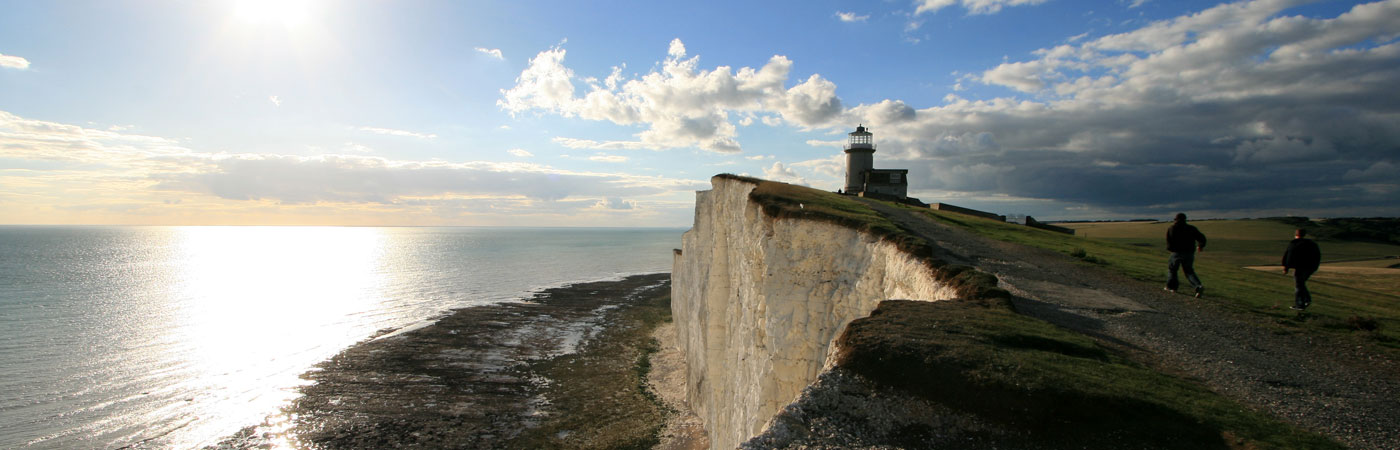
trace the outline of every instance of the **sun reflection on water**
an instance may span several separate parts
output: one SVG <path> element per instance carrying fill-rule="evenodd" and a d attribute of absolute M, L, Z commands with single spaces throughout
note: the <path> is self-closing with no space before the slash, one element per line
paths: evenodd
<path fill-rule="evenodd" d="M 356 329 L 354 317 L 376 310 L 383 298 L 386 275 L 381 265 L 385 237 L 380 229 L 325 227 L 193 227 L 181 229 L 178 247 L 182 255 L 176 305 L 186 305 L 174 316 L 173 335 L 189 368 L 196 373 L 186 391 L 204 393 L 202 397 L 184 400 L 196 403 L 202 419 L 189 426 L 218 432 L 257 423 L 294 396 L 294 388 L 302 383 L 297 376 L 307 367 L 330 356 L 337 349 L 363 337 L 363 330 Z M 209 435 L 197 430 L 188 430 L 192 436 Z"/>

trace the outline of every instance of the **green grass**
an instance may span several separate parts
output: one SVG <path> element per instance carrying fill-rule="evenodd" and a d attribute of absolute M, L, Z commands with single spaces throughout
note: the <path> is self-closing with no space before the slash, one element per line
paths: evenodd
<path fill-rule="evenodd" d="M 1219 261 L 1240 266 L 1279 264 L 1284 249 L 1293 236 L 1296 226 L 1272 220 L 1257 219 L 1253 220 L 1214 220 L 1190 222 L 1209 238 L 1206 250 L 1197 258 Z M 1099 223 L 1068 223 L 1059 225 L 1076 230 L 1077 236 L 1157 249 L 1165 248 L 1165 231 L 1170 223 L 1154 222 L 1103 222 Z M 1400 246 L 1392 244 L 1322 239 L 1317 241 L 1323 250 L 1324 261 L 1339 261 L 1400 255 Z"/>
<path fill-rule="evenodd" d="M 748 182 L 756 186 L 749 198 L 759 204 L 768 216 L 778 218 L 790 217 L 829 222 L 873 233 L 878 236 L 894 236 L 902 234 L 898 226 L 872 209 L 849 196 L 789 184 L 727 174 L 722 174 L 717 177 Z"/>
<path fill-rule="evenodd" d="M 952 265 L 933 257 L 933 247 L 929 242 L 906 231 L 873 209 L 852 197 L 795 185 L 727 174 L 721 174 L 716 177 L 748 182 L 756 186 L 749 197 L 761 207 L 767 216 L 775 218 L 796 218 L 826 222 L 866 232 L 892 243 L 902 250 L 923 260 L 937 279 L 947 283 L 963 297 L 970 300 L 994 302 L 1008 302 L 1011 294 L 998 287 L 995 276 L 962 265 Z"/>
<path fill-rule="evenodd" d="M 1368 268 L 1364 266 L 1353 266 L 1331 267 L 1334 265 L 1325 265 L 1323 269 L 1312 276 L 1309 282 L 1310 287 L 1316 284 L 1324 284 L 1349 287 L 1383 295 L 1389 292 L 1391 297 L 1400 292 L 1400 269 L 1390 268 Z M 1395 302 L 1400 305 L 1400 297 L 1396 297 Z"/>
<path fill-rule="evenodd" d="M 1300 430 L 1220 396 L 1196 382 L 1164 374 L 1122 358 L 1087 337 L 1017 313 L 1003 306 L 945 302 L 885 301 L 868 318 L 854 320 L 839 339 L 838 365 L 872 379 L 905 390 L 918 396 L 975 415 L 1024 436 L 1026 442 L 1040 448 L 1171 448 L 1194 449 L 1258 448 L 1344 448 L 1339 444 L 1317 434 Z"/>
<path fill-rule="evenodd" d="M 1386 258 L 1382 259 L 1375 259 L 1328 263 L 1332 266 L 1347 267 L 1376 268 L 1381 268 L 1400 269 L 1400 258 Z"/>
<path fill-rule="evenodd" d="M 1319 281 L 1309 283 L 1315 301 L 1303 320 L 1291 309 L 1293 285 L 1291 276 L 1242 268 L 1241 261 L 1260 257 L 1261 247 L 1280 255 L 1287 240 L 1241 239 L 1261 234 L 1272 236 L 1282 229 L 1292 238 L 1289 225 L 1262 221 L 1212 221 L 1194 222 L 1209 238 L 1207 251 L 1198 255 L 1196 269 L 1207 289 L 1208 301 L 1257 317 L 1266 325 L 1279 327 L 1279 332 L 1305 332 L 1360 339 L 1377 344 L 1393 354 L 1400 353 L 1400 296 Z M 1089 227 L 1089 237 L 1067 235 L 937 211 L 926 211 L 935 220 L 959 226 L 986 237 L 1047 249 L 1070 255 L 1078 250 L 1097 261 L 1096 265 L 1143 282 L 1158 285 L 1165 285 L 1167 253 L 1164 249 L 1165 224 L 1134 223 Z M 1355 252 L 1373 255 L 1387 252 L 1392 246 L 1384 244 L 1322 242 L 1325 259 L 1338 247 L 1360 249 Z M 1375 331 L 1357 330 L 1347 324 L 1354 318 L 1373 319 L 1381 326 Z M 1277 256 L 1262 264 L 1279 264 Z"/>

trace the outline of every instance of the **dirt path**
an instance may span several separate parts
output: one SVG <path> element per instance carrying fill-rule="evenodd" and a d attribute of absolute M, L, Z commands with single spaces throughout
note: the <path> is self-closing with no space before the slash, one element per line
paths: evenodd
<path fill-rule="evenodd" d="M 950 262 L 971 265 L 998 276 L 1002 286 L 1014 293 L 1017 310 L 1095 337 L 1161 369 L 1200 379 L 1219 392 L 1292 423 L 1329 435 L 1351 447 L 1361 449 L 1400 449 L 1400 364 L 1349 346 L 1306 335 L 1280 335 L 1258 325 L 1258 319 L 1223 310 L 1210 300 L 1209 274 L 1203 274 L 1207 287 L 1205 299 L 1167 293 L 1158 286 L 1138 282 L 1101 269 L 1081 265 L 1058 253 L 982 238 L 964 230 L 940 224 L 907 210 L 872 201 L 865 202 L 903 227 L 924 237 L 942 249 L 939 257 Z"/>

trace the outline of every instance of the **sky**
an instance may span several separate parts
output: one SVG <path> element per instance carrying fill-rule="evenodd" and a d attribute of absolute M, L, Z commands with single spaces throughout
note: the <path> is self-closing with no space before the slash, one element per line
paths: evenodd
<path fill-rule="evenodd" d="M 842 144 L 858 124 L 874 132 L 876 168 L 908 169 L 912 197 L 1043 220 L 1166 218 L 1180 211 L 1195 217 L 1400 216 L 1400 0 L 1374 2 L 1262 0 L 1223 3 L 1185 0 L 954 0 L 687 2 L 245 0 L 241 1 L 0 1 L 0 224 L 624 226 L 689 227 L 696 195 L 716 173 L 735 173 L 834 191 L 844 185 Z"/>

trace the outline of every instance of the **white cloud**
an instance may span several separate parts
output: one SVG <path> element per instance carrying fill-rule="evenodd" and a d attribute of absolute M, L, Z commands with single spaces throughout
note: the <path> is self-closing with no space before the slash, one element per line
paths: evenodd
<path fill-rule="evenodd" d="M 916 0 L 915 3 L 916 7 L 915 14 L 921 14 L 927 12 L 935 12 L 949 6 L 957 4 L 958 0 Z"/>
<path fill-rule="evenodd" d="M 347 142 L 341 147 L 345 151 L 366 154 L 375 152 L 373 148 L 357 143 L 351 142 Z"/>
<path fill-rule="evenodd" d="M 867 20 L 871 16 L 867 15 L 859 15 L 853 12 L 837 12 L 836 16 L 840 21 L 849 23 L 854 22 L 863 22 Z"/>
<path fill-rule="evenodd" d="M 510 154 L 514 156 L 527 158 L 535 156 L 530 152 L 523 149 L 515 148 L 507 151 Z"/>
<path fill-rule="evenodd" d="M 669 43 L 668 54 L 671 58 L 676 59 L 684 58 L 686 54 L 686 50 L 683 43 L 679 38 L 675 38 Z"/>
<path fill-rule="evenodd" d="M 986 14 L 995 14 L 1007 6 L 1037 5 L 1045 2 L 1047 0 L 915 0 L 915 15 L 930 12 L 936 12 L 946 7 L 959 4 L 971 14 L 975 15 Z"/>
<path fill-rule="evenodd" d="M 551 140 L 567 148 L 580 149 L 613 150 L 638 150 L 653 149 L 656 148 L 644 142 L 632 141 L 600 141 L 560 137 L 556 137 Z"/>
<path fill-rule="evenodd" d="M 10 55 L 0 54 L 0 67 L 13 69 L 24 70 L 29 68 L 30 62 L 26 59 L 22 57 Z"/>
<path fill-rule="evenodd" d="M 36 208 L 103 211 L 115 214 L 151 213 L 153 208 L 178 202 L 186 213 L 208 207 L 217 208 L 220 215 L 242 211 L 252 214 L 275 205 L 320 205 L 343 213 L 373 209 L 387 211 L 385 220 L 404 220 L 404 214 L 431 215 L 436 208 L 447 208 L 462 214 L 509 212 L 528 215 L 563 214 L 589 209 L 598 198 L 650 199 L 668 211 L 686 209 L 666 198 L 687 197 L 690 191 L 707 187 L 705 182 L 662 177 L 563 170 L 534 164 L 397 160 L 365 155 L 331 154 L 304 156 L 270 154 L 197 152 L 167 138 L 128 134 L 23 118 L 0 110 L 0 146 L 22 176 L 13 170 L 0 170 L 0 180 L 7 188 L 0 210 L 8 219 L 20 204 L 25 212 Z M 346 143 L 342 150 L 354 151 L 355 143 Z M 502 223 L 511 223 L 508 216 L 497 216 Z"/>
<path fill-rule="evenodd" d="M 0 148 L 4 148 L 6 157 L 21 160 L 35 160 L 69 162 L 85 164 L 107 164 L 129 168 L 147 167 L 190 152 L 175 140 L 161 137 L 139 135 L 87 128 L 73 125 L 24 118 L 0 110 Z"/>
<path fill-rule="evenodd" d="M 841 148 L 847 143 L 843 140 L 814 140 L 807 140 L 805 143 L 810 146 L 817 147 L 830 147 Z"/>
<path fill-rule="evenodd" d="M 808 185 L 808 181 L 794 170 L 785 166 L 780 162 L 775 161 L 771 166 L 763 169 L 763 174 L 762 178 L 769 180 L 801 185 Z"/>
<path fill-rule="evenodd" d="M 437 134 L 424 133 L 402 130 L 377 127 L 362 126 L 357 128 L 359 130 L 376 134 L 403 137 L 411 137 L 421 139 L 433 139 L 437 138 Z"/>
<path fill-rule="evenodd" d="M 563 64 L 565 51 L 556 47 L 542 52 L 532 59 L 511 89 L 503 90 L 497 105 L 513 114 L 538 111 L 591 120 L 602 120 L 621 125 L 644 124 L 647 128 L 636 135 L 637 141 L 612 146 L 663 149 L 692 146 L 719 153 L 740 152 L 736 127 L 730 116 L 738 114 L 742 123 L 753 114 L 763 114 L 764 123 L 772 125 L 783 121 L 803 127 L 822 126 L 837 118 L 842 108 L 833 83 L 814 74 L 791 88 L 783 88 L 791 70 L 791 61 L 782 56 L 774 56 L 760 69 L 745 67 L 735 70 L 725 65 L 708 70 L 699 68 L 699 57 L 689 57 L 684 44 L 678 39 L 670 41 L 666 58 L 657 69 L 635 78 L 626 78 L 616 66 L 604 84 L 577 80 L 589 86 L 586 94 L 577 97 L 574 72 Z M 577 145 L 587 145 L 593 141 L 568 140 Z"/>
<path fill-rule="evenodd" d="M 597 201 L 593 207 L 594 209 L 609 210 L 632 210 L 638 207 L 636 202 L 616 197 L 608 197 Z"/>
<path fill-rule="evenodd" d="M 280 96 L 273 95 L 269 97 L 269 101 L 273 103 L 276 107 L 280 107 L 282 103 L 282 100 L 278 97 Z"/>
<path fill-rule="evenodd" d="M 381 158 L 343 155 L 323 155 L 311 157 L 259 154 L 209 156 L 211 169 L 194 173 L 163 174 L 156 177 L 159 182 L 157 189 L 202 193 L 235 200 L 271 199 L 286 203 L 340 202 L 357 203 L 391 203 L 407 198 L 453 194 L 464 195 L 515 196 L 548 201 L 603 195 L 651 195 L 660 193 L 665 189 L 644 178 L 617 175 L 570 172 L 533 165 L 478 162 L 454 163 L 435 161 L 398 161 Z"/>
<path fill-rule="evenodd" d="M 516 86 L 508 90 L 501 90 L 503 98 L 497 101 L 498 106 L 514 114 L 534 109 L 549 111 L 556 111 L 568 118 L 574 114 L 572 105 L 574 100 L 573 72 L 561 64 L 566 53 L 564 49 L 556 47 L 540 53 L 529 61 L 529 65 L 516 80 Z"/>
<path fill-rule="evenodd" d="M 757 161 L 765 160 L 769 159 L 773 159 L 775 157 L 772 155 L 753 155 L 751 156 L 746 156 L 745 159 Z"/>
<path fill-rule="evenodd" d="M 587 159 L 597 162 L 616 163 L 620 163 L 625 162 L 629 159 L 623 156 L 613 155 L 600 154 L 591 156 Z"/>
<path fill-rule="evenodd" d="M 844 185 L 844 181 L 846 166 L 845 154 L 834 154 L 824 158 L 805 161 L 791 164 L 792 167 L 801 167 L 816 175 L 821 175 L 820 179 L 833 190 L 839 188 Z"/>
<path fill-rule="evenodd" d="M 480 53 L 487 55 L 495 59 L 500 60 L 504 59 L 503 55 L 500 49 L 489 49 L 481 47 L 475 47 L 475 50 Z"/>

